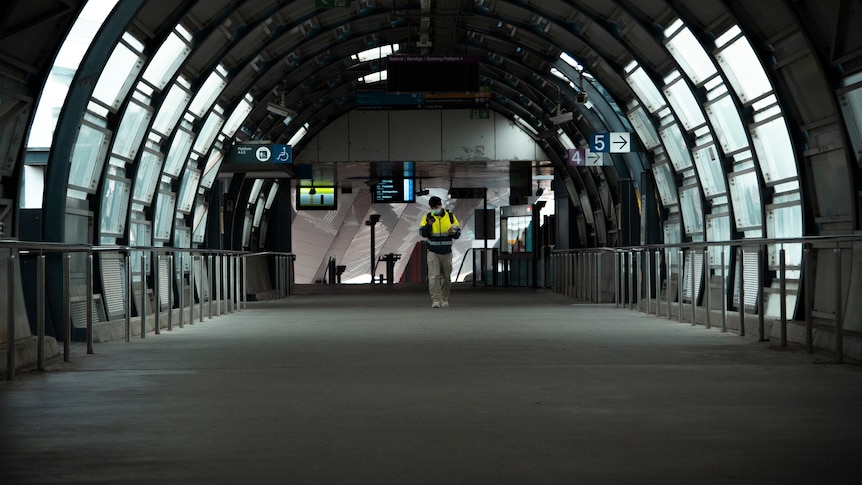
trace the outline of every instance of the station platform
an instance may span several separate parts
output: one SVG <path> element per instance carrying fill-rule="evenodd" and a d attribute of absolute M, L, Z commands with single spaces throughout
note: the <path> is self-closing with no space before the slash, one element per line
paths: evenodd
<path fill-rule="evenodd" d="M 246 309 L 139 339 L 100 343 L 90 356 L 76 343 L 71 362 L 52 362 L 46 372 L 21 372 L 15 381 L 0 381 L 0 484 L 94 483 L 463 484 L 762 484 L 859 483 L 858 451 L 862 442 L 862 367 L 834 364 L 828 356 L 781 348 L 749 338 L 602 304 L 584 304 L 548 290 L 454 286 L 449 308 L 432 309 L 424 285 L 298 285 L 296 295 L 278 301 L 249 302 Z"/>

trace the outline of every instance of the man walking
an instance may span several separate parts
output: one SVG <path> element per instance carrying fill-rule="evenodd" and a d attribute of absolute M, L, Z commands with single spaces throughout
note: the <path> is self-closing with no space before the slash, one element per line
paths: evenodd
<path fill-rule="evenodd" d="M 427 238 L 427 264 L 429 284 L 429 290 L 432 301 L 432 308 L 449 307 L 448 299 L 451 287 L 452 257 L 452 248 L 453 240 L 459 238 L 461 234 L 460 225 L 454 214 L 443 209 L 441 198 L 434 196 L 429 199 L 430 212 L 424 216 L 420 223 L 420 236 Z"/>

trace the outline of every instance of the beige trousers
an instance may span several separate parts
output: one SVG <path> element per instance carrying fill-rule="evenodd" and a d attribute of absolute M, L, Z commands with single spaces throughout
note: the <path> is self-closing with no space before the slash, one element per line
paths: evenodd
<path fill-rule="evenodd" d="M 429 290 L 432 301 L 436 301 L 441 302 L 448 299 L 451 287 L 452 260 L 453 256 L 451 252 L 447 254 L 439 254 L 427 251 L 427 263 L 429 286 Z"/>

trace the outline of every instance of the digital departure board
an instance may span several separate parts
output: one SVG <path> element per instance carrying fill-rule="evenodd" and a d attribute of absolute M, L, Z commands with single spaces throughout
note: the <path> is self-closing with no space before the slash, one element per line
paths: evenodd
<path fill-rule="evenodd" d="M 415 202 L 414 180 L 407 178 L 386 178 L 381 180 L 372 187 L 372 203 L 410 203 Z"/>
<path fill-rule="evenodd" d="M 335 187 L 319 187 L 299 186 L 296 191 L 296 210 L 337 210 L 337 195 Z"/>

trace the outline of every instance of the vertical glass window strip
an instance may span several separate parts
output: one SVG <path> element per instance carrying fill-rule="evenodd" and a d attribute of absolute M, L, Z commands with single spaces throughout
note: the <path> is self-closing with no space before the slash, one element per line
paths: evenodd
<path fill-rule="evenodd" d="M 251 239 L 252 229 L 252 219 L 253 215 L 248 211 L 246 211 L 243 221 L 243 248 L 249 248 Z"/>
<path fill-rule="evenodd" d="M 150 61 L 143 75 L 143 79 L 150 83 L 158 89 L 162 91 L 185 60 L 191 51 L 187 41 L 182 38 L 175 31 L 170 34 L 159 48 L 157 52 Z"/>
<path fill-rule="evenodd" d="M 204 112 L 210 108 L 226 86 L 226 82 L 222 75 L 218 72 L 212 72 L 207 79 L 197 92 L 189 107 L 189 111 L 199 118 L 203 116 Z"/>
<path fill-rule="evenodd" d="M 93 98 L 98 100 L 115 110 L 119 108 L 121 102 L 126 97 L 143 65 L 143 59 L 123 43 L 119 43 L 115 48 L 99 78 L 93 92 Z"/>
<path fill-rule="evenodd" d="M 145 148 L 141 155 L 136 174 L 136 180 L 134 186 L 133 197 L 136 202 L 148 205 L 152 202 L 162 165 L 162 154 L 154 150 Z"/>
<path fill-rule="evenodd" d="M 296 146 L 301 139 L 307 134 L 308 123 L 305 124 L 298 130 L 288 142 L 287 144 L 292 146 Z"/>
<path fill-rule="evenodd" d="M 263 198 L 260 198 L 255 206 L 255 210 L 253 222 L 253 227 L 260 227 L 260 223 L 264 212 L 264 202 Z"/>
<path fill-rule="evenodd" d="M 174 177 L 178 176 L 185 163 L 188 158 L 194 138 L 193 134 L 185 129 L 180 129 L 177 133 L 174 139 L 167 156 L 164 172 Z"/>
<path fill-rule="evenodd" d="M 176 200 L 175 195 L 169 192 L 159 192 L 156 205 L 156 210 L 154 224 L 154 237 L 156 241 L 166 242 L 170 240 L 170 235 L 173 219 Z"/>
<path fill-rule="evenodd" d="M 757 176 L 754 170 L 747 170 L 749 171 L 734 173 L 729 175 L 729 189 L 737 230 L 741 232 L 747 230 L 762 228 L 762 203 L 759 185 Z"/>
<path fill-rule="evenodd" d="M 639 106 L 633 110 L 627 116 L 645 149 L 650 150 L 654 149 L 660 145 L 659 135 L 644 108 Z"/>
<path fill-rule="evenodd" d="M 152 129 L 164 136 L 170 136 L 191 98 L 189 91 L 178 84 L 174 84 L 169 91 L 159 110 L 153 123 Z"/>
<path fill-rule="evenodd" d="M 653 166 L 652 170 L 661 199 L 664 206 L 675 205 L 679 202 L 678 201 L 674 176 L 670 166 L 668 163 L 661 163 Z"/>
<path fill-rule="evenodd" d="M 208 206 L 201 201 L 195 205 L 195 210 L 193 218 L 193 234 L 192 238 L 194 243 L 203 243 L 205 238 L 207 223 Z"/>
<path fill-rule="evenodd" d="M 803 218 L 801 205 L 793 204 L 792 205 L 768 206 L 766 212 L 767 222 L 766 227 L 767 237 L 777 239 L 802 237 L 803 228 L 802 223 Z M 786 265 L 800 267 L 802 262 L 802 248 L 801 244 L 792 243 L 783 245 L 786 252 Z M 770 266 L 779 267 L 779 257 L 777 253 L 778 245 L 770 245 Z"/>
<path fill-rule="evenodd" d="M 659 90 L 646 73 L 641 67 L 638 67 L 626 77 L 626 80 L 642 103 L 650 112 L 655 113 L 666 104 Z"/>
<path fill-rule="evenodd" d="M 149 221 L 135 220 L 130 222 L 129 243 L 132 246 L 150 246 L 153 244 L 152 237 L 152 229 Z"/>
<path fill-rule="evenodd" d="M 228 118 L 227 122 L 223 126 L 222 131 L 228 138 L 233 137 L 252 110 L 252 104 L 253 98 L 247 93 L 244 98 L 239 102 L 237 106 Z"/>
<path fill-rule="evenodd" d="M 740 100 L 744 103 L 750 102 L 772 91 L 772 86 L 755 52 L 745 37 L 741 36 L 716 54 L 716 58 L 724 73 Z"/>
<path fill-rule="evenodd" d="M 674 111 L 686 130 L 690 131 L 700 126 L 704 125 L 706 121 L 700 108 L 700 104 L 695 98 L 693 93 L 681 77 L 668 85 L 663 89 Z"/>
<path fill-rule="evenodd" d="M 716 148 L 714 143 L 694 149 L 694 158 L 697 169 L 700 182 L 706 196 L 711 197 L 725 194 L 727 190 L 724 177 L 724 170 Z"/>
<path fill-rule="evenodd" d="M 725 213 L 720 215 L 712 215 L 707 217 L 706 235 L 708 241 L 716 242 L 727 241 L 731 241 L 731 224 L 729 216 Z M 709 263 L 711 267 L 721 267 L 721 253 L 725 252 L 725 266 L 731 261 L 730 255 L 729 246 L 713 246 L 709 248 Z"/>
<path fill-rule="evenodd" d="M 744 126 L 737 110 L 729 93 L 705 105 L 706 111 L 711 124 L 725 154 L 733 153 L 749 146 L 747 135 Z"/>
<path fill-rule="evenodd" d="M 69 179 L 69 186 L 83 190 L 89 193 L 94 193 L 97 185 L 97 179 L 101 172 L 107 155 L 110 133 L 104 129 L 88 123 L 82 123 L 75 141 L 74 150 L 72 154 Z"/>
<path fill-rule="evenodd" d="M 107 176 L 105 180 L 105 192 L 101 202 L 100 221 L 100 231 L 102 236 L 109 235 L 117 237 L 121 237 L 124 232 L 126 219 L 128 210 L 130 187 L 130 181 L 126 179 L 111 176 Z"/>
<path fill-rule="evenodd" d="M 664 242 L 669 244 L 680 243 L 682 242 L 682 230 L 678 218 L 673 218 L 666 221 L 663 225 Z M 680 260 L 679 253 L 676 249 L 671 249 L 668 254 L 669 263 L 672 265 L 673 273 L 678 273 Z"/>
<path fill-rule="evenodd" d="M 249 198 L 247 202 L 249 204 L 253 204 L 256 200 L 262 188 L 263 184 L 263 179 L 255 179 L 253 183 L 252 188 L 250 191 Z"/>
<path fill-rule="evenodd" d="M 210 152 L 210 155 L 206 163 L 203 176 L 200 182 L 201 186 L 208 189 L 211 188 L 217 176 L 221 164 L 223 160 L 224 155 L 222 151 L 215 149 Z"/>
<path fill-rule="evenodd" d="M 759 165 L 764 178 L 767 183 L 772 183 L 787 179 L 797 177 L 797 170 L 795 157 L 787 127 L 783 118 L 779 117 L 772 120 L 752 127 L 752 138 Z"/>
<path fill-rule="evenodd" d="M 683 135 L 677 124 L 672 124 L 660 130 L 660 135 L 663 141 L 669 157 L 676 171 L 681 172 L 692 166 L 692 159 Z"/>
<path fill-rule="evenodd" d="M 126 109 L 114 140 L 113 151 L 115 155 L 130 159 L 134 159 L 141 144 L 152 115 L 152 110 L 147 106 L 133 99 L 128 105 Z"/>
<path fill-rule="evenodd" d="M 717 74 L 717 70 L 711 59 L 689 28 L 685 27 L 667 40 L 666 45 L 669 52 L 686 74 L 691 81 L 696 85 L 700 85 L 708 79 Z"/>
<path fill-rule="evenodd" d="M 198 190 L 198 183 L 200 179 L 200 171 L 195 169 L 190 168 L 185 171 L 181 185 L 177 205 L 177 211 L 186 214 L 191 213 L 192 205 Z"/>
<path fill-rule="evenodd" d="M 102 25 L 112 11 L 118 0 L 104 0 L 97 2 L 93 1 L 86 3 L 59 50 L 44 88 L 39 98 L 33 124 L 27 142 L 27 147 L 50 147 L 58 118 L 75 74 L 84 56 Z"/>
<path fill-rule="evenodd" d="M 197 137 L 193 148 L 195 152 L 203 154 L 207 153 L 214 141 L 224 123 L 224 118 L 215 112 L 211 112 L 207 118 Z"/>
<path fill-rule="evenodd" d="M 680 189 L 679 195 L 680 201 L 680 211 L 682 215 L 685 231 L 690 236 L 704 233 L 704 222 L 703 209 L 699 189 L 696 185 Z"/>

